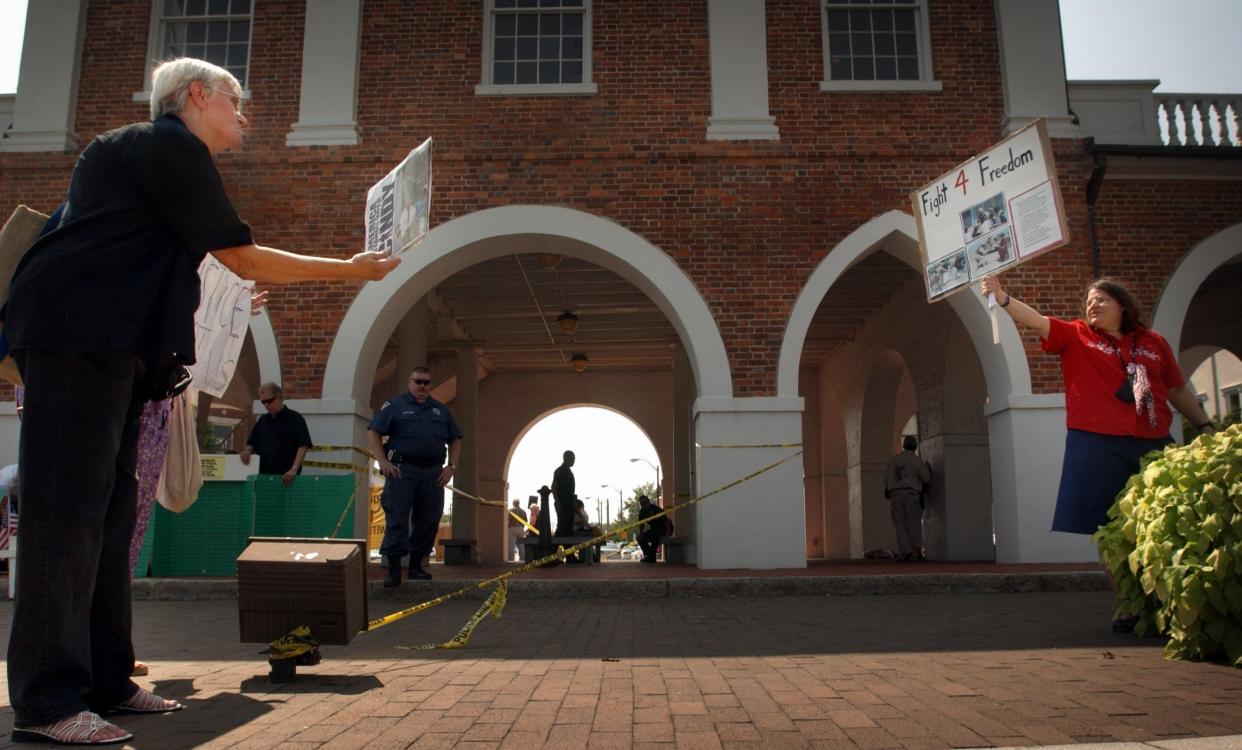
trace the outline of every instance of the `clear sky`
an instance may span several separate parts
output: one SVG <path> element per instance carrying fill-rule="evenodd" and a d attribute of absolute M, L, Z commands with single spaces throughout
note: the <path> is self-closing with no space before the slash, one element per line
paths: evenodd
<path fill-rule="evenodd" d="M 1242 0 L 1060 0 L 1068 74 L 1071 79 L 1161 79 L 1160 91 L 1186 93 L 1242 93 L 1242 44 L 1237 43 L 1242 24 Z M 16 91 L 26 0 L 0 0 L 0 94 Z"/>

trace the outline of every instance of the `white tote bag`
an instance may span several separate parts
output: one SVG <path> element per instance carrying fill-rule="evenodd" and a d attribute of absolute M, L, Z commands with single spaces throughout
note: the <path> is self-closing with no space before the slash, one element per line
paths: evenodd
<path fill-rule="evenodd" d="M 157 500 L 167 510 L 177 513 L 183 512 L 193 504 L 203 484 L 200 456 L 195 428 L 195 418 L 193 404 L 196 400 L 191 397 L 192 389 L 188 389 L 174 397 L 170 417 L 170 435 L 164 468 L 159 485 Z"/>

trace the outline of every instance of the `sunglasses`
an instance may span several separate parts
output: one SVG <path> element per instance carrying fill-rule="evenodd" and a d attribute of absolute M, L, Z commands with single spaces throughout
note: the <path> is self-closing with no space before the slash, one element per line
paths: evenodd
<path fill-rule="evenodd" d="M 260 399 L 261 404 L 266 406 L 278 399 L 275 397 L 270 397 L 272 398 Z"/>
<path fill-rule="evenodd" d="M 430 379 L 413 379 L 413 383 L 420 385 L 430 385 L 431 381 Z"/>

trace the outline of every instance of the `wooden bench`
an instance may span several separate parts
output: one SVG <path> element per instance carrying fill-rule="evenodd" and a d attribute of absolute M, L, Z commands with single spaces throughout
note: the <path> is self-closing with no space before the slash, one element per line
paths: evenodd
<path fill-rule="evenodd" d="M 686 552 L 689 541 L 684 537 L 672 536 L 661 539 L 661 543 L 664 553 L 664 561 L 667 563 L 686 563 Z"/>

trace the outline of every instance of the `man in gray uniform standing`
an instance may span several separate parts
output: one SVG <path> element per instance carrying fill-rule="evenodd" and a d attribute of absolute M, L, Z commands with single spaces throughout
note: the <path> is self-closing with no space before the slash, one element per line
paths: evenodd
<path fill-rule="evenodd" d="M 905 561 L 925 560 L 923 549 L 922 512 L 919 496 L 931 479 L 928 465 L 913 452 L 918 446 L 915 436 L 906 436 L 903 440 L 902 451 L 891 458 L 887 466 L 885 476 L 885 497 L 889 499 L 891 516 L 897 537 L 899 560 Z"/>
<path fill-rule="evenodd" d="M 388 562 L 389 570 L 384 585 L 390 588 L 400 586 L 402 556 L 410 554 L 409 574 L 410 580 L 429 580 L 432 576 L 421 567 L 421 560 L 432 551 L 444 506 L 444 488 L 451 479 L 460 453 L 461 432 L 446 406 L 429 396 L 431 381 L 429 369 L 421 366 L 414 369 L 407 382 L 407 392 L 384 403 L 368 427 L 368 444 L 387 480 L 380 501 L 385 514 L 386 528 L 380 551 Z M 385 445 L 380 443 L 383 436 L 389 437 Z M 449 461 L 445 465 L 446 449 Z"/>

